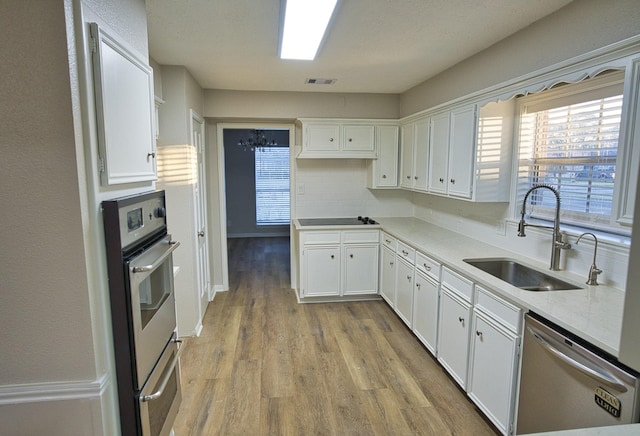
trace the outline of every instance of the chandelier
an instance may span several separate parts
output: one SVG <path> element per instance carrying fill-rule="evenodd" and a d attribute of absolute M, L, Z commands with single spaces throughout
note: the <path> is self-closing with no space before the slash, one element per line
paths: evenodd
<path fill-rule="evenodd" d="M 268 140 L 265 134 L 265 130 L 254 130 L 256 129 L 250 131 L 250 136 L 246 140 L 242 139 L 238 143 L 239 146 L 243 147 L 244 151 L 250 150 L 255 151 L 256 149 L 261 150 L 265 147 L 276 146 L 278 145 L 276 141 L 272 139 Z"/>

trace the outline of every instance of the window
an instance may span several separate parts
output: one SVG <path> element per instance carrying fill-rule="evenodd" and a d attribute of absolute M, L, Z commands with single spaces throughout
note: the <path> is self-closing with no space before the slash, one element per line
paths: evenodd
<path fill-rule="evenodd" d="M 561 198 L 561 222 L 617 233 L 630 233 L 615 222 L 614 203 L 618 149 L 618 139 L 623 99 L 622 92 L 623 74 L 616 71 L 578 84 L 563 85 L 538 95 L 520 98 L 519 160 L 517 198 L 521 200 L 531 186 L 541 184 L 550 185 L 559 190 Z M 549 190 L 538 190 L 531 193 L 526 212 L 535 218 L 552 220 L 555 208 L 555 196 Z M 517 212 L 521 209 L 518 203 Z"/>
<path fill-rule="evenodd" d="M 274 146 L 270 147 L 261 147 L 255 151 L 256 225 L 288 225 L 290 221 L 289 168 L 289 148 L 285 146 Z"/>

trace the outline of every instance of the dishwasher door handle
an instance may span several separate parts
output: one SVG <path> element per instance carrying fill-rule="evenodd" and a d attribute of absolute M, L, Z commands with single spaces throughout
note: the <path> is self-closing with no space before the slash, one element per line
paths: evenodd
<path fill-rule="evenodd" d="M 528 331 L 532 334 L 535 340 L 547 351 L 557 358 L 590 377 L 595 379 L 607 385 L 616 389 L 621 392 L 626 392 L 628 389 L 622 382 L 607 370 L 594 364 L 593 367 L 588 366 L 580 362 L 565 354 L 554 346 L 545 338 L 543 334 L 533 327 L 527 327 Z"/>

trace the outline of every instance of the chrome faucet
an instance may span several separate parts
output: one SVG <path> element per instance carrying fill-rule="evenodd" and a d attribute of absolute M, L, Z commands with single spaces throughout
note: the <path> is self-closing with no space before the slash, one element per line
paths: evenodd
<path fill-rule="evenodd" d="M 556 271 L 560 270 L 559 264 L 560 262 L 560 254 L 562 249 L 567 249 L 572 248 L 570 244 L 564 241 L 559 227 L 560 219 L 560 196 L 558 191 L 550 185 L 535 185 L 528 190 L 525 195 L 523 201 L 521 215 L 521 219 L 518 225 L 518 237 L 525 237 L 525 227 L 530 226 L 532 227 L 553 229 L 552 248 L 550 263 L 550 269 Z M 526 223 L 525 218 L 526 202 L 529 195 L 534 191 L 541 188 L 551 190 L 554 194 L 556 198 L 556 204 L 554 222 L 553 227 Z"/>
<path fill-rule="evenodd" d="M 589 270 L 588 277 L 586 284 L 591 285 L 598 285 L 597 278 L 598 275 L 603 272 L 603 271 L 596 266 L 597 244 L 598 244 L 597 237 L 592 233 L 587 232 L 580 235 L 576 242 L 576 246 L 584 235 L 588 235 L 592 236 L 594 240 L 594 251 L 593 260 Z"/>

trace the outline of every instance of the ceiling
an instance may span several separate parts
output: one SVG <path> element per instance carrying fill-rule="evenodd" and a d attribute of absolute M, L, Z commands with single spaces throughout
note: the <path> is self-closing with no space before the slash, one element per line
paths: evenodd
<path fill-rule="evenodd" d="M 568 4 L 572 0 L 340 0 L 328 34 L 315 61 L 279 60 L 278 55 L 281 0 L 146 0 L 150 56 L 161 65 L 184 65 L 204 89 L 360 93 L 401 93 Z M 306 78 L 338 79 L 333 85 L 305 85 Z"/>

